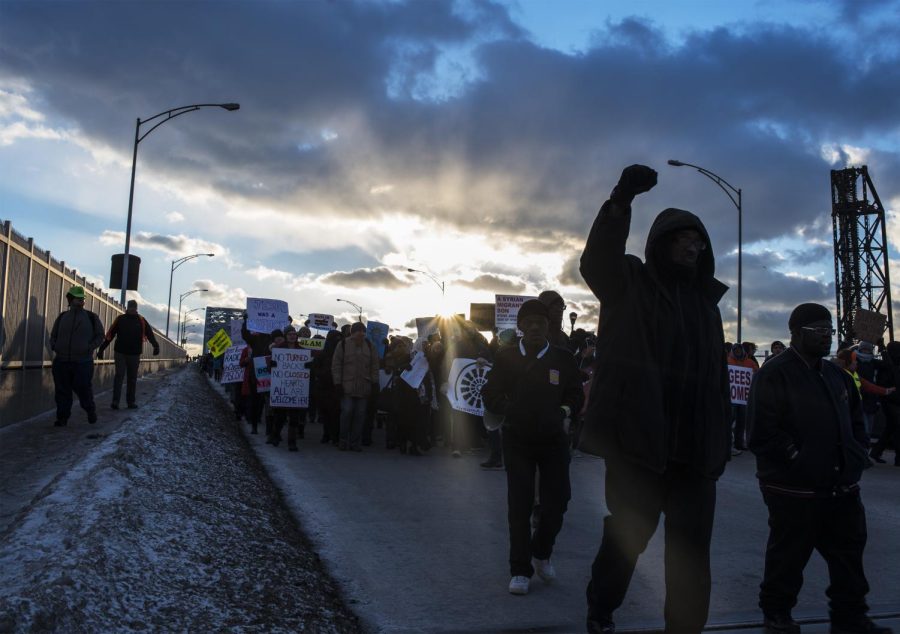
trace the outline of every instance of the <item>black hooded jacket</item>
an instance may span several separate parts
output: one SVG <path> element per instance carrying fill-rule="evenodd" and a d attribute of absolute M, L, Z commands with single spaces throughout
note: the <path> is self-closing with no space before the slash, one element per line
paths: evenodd
<path fill-rule="evenodd" d="M 597 362 L 580 444 L 581 450 L 606 457 L 626 459 L 662 474 L 672 461 L 685 464 L 704 477 L 715 478 L 721 475 L 730 454 L 730 399 L 726 364 L 722 352 L 724 340 L 721 318 L 717 305 L 727 287 L 714 278 L 715 263 L 708 235 L 700 219 L 688 211 L 668 208 L 659 214 L 650 229 L 645 250 L 645 262 L 624 252 L 632 218 L 629 207 L 620 216 L 613 213 L 614 204 L 608 201 L 601 209 L 593 225 L 581 258 L 580 272 L 602 305 L 595 353 Z M 667 236 L 684 228 L 698 231 L 707 243 L 694 272 L 678 271 L 666 260 Z"/>

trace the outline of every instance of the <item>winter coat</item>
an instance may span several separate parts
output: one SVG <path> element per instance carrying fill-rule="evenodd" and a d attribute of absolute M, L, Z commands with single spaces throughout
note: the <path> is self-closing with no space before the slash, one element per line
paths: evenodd
<path fill-rule="evenodd" d="M 834 363 L 822 360 L 819 368 L 810 368 L 794 349 L 790 348 L 762 367 L 754 377 L 748 402 L 748 427 L 751 431 L 749 446 L 757 458 L 757 475 L 762 485 L 772 485 L 800 494 L 830 493 L 835 487 L 855 485 L 867 464 L 866 435 L 859 394 L 851 377 Z"/>
<path fill-rule="evenodd" d="M 98 348 L 104 341 L 103 326 L 98 315 L 91 311 L 81 308 L 72 307 L 58 316 L 53 325 L 50 336 L 50 347 L 55 353 L 55 359 L 62 361 L 83 361 L 92 359 L 94 350 Z"/>
<path fill-rule="evenodd" d="M 159 345 L 151 327 L 141 315 L 126 313 L 116 317 L 106 335 L 106 342 L 101 346 L 105 349 L 115 337 L 114 351 L 121 354 L 138 355 L 142 353 L 144 340 L 149 341 L 154 350 L 158 353 Z"/>
<path fill-rule="evenodd" d="M 603 456 L 623 458 L 661 474 L 673 459 L 689 464 L 695 473 L 717 479 L 730 456 L 730 400 L 721 317 L 717 305 L 727 287 L 714 278 L 714 259 L 708 235 L 700 219 L 690 212 L 668 208 L 658 215 L 650 230 L 645 247 L 645 262 L 624 252 L 632 218 L 630 207 L 620 217 L 611 213 L 613 204 L 609 200 L 601 209 L 593 225 L 581 258 L 581 274 L 602 305 L 596 348 L 596 362 L 589 407 L 585 415 L 580 444 L 581 450 Z M 666 235 L 681 229 L 698 230 L 708 246 L 700 255 L 694 279 L 686 282 L 672 277 L 665 253 Z M 684 317 L 690 309 L 690 321 Z"/>
<path fill-rule="evenodd" d="M 526 356 L 520 345 L 505 347 L 498 352 L 493 368 L 487 374 L 481 393 L 486 410 L 504 417 L 504 434 L 508 434 L 526 442 L 568 442 L 563 421 L 565 417 L 561 407 L 566 405 L 570 410 L 570 415 L 576 415 L 580 410 L 583 400 L 581 377 L 573 356 L 565 349 L 548 344 L 546 350 L 534 357 Z"/>
<path fill-rule="evenodd" d="M 361 344 L 357 345 L 352 339 L 346 339 L 337 344 L 332 361 L 332 378 L 335 385 L 342 386 L 343 395 L 360 398 L 367 397 L 372 394 L 373 388 L 377 390 L 379 383 L 379 359 L 374 346 L 367 339 L 363 339 Z"/>

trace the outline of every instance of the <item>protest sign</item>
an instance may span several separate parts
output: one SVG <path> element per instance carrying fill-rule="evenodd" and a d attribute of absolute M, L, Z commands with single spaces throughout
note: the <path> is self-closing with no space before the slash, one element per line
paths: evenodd
<path fill-rule="evenodd" d="M 480 331 L 489 331 L 493 329 L 495 325 L 495 304 L 491 303 L 470 303 L 470 320 L 476 327 Z"/>
<path fill-rule="evenodd" d="M 474 359 L 457 358 L 452 362 L 448 382 L 448 399 L 453 409 L 477 416 L 484 416 L 484 406 L 481 396 L 481 390 L 486 381 L 486 376 L 491 368 L 491 364 L 478 365 Z"/>
<path fill-rule="evenodd" d="M 313 313 L 308 315 L 309 326 L 311 329 L 322 330 L 330 330 L 335 329 L 334 323 L 334 316 L 329 314 L 319 314 Z"/>
<path fill-rule="evenodd" d="M 853 320 L 853 329 L 855 337 L 860 341 L 865 341 L 876 344 L 883 338 L 887 321 L 887 317 L 880 313 L 873 311 L 860 309 L 855 312 Z"/>
<path fill-rule="evenodd" d="M 389 325 L 374 321 L 368 321 L 366 328 L 366 337 L 374 346 L 378 354 L 379 358 L 383 358 L 385 353 L 385 341 L 388 335 L 389 329 Z"/>
<path fill-rule="evenodd" d="M 730 386 L 731 403 L 735 405 L 746 405 L 754 372 L 753 368 L 748 368 L 741 366 L 728 365 L 728 370 Z"/>
<path fill-rule="evenodd" d="M 305 408 L 309 407 L 310 373 L 305 364 L 311 359 L 311 351 L 302 349 L 295 349 L 273 348 L 270 355 L 275 366 L 271 369 L 271 386 L 269 394 L 269 407 L 290 408 Z"/>
<path fill-rule="evenodd" d="M 244 370 L 239 364 L 241 354 L 245 346 L 243 345 L 238 345 L 227 348 L 224 353 L 222 378 L 220 382 L 223 384 L 238 383 L 243 382 Z"/>
<path fill-rule="evenodd" d="M 243 319 L 232 319 L 229 324 L 230 336 L 233 342 L 239 342 L 243 341 L 242 335 L 242 331 Z"/>
<path fill-rule="evenodd" d="M 273 330 L 284 328 L 289 322 L 289 312 L 287 302 L 280 300 L 247 297 L 247 327 L 252 332 L 270 334 Z"/>
<path fill-rule="evenodd" d="M 305 338 L 298 340 L 298 344 L 301 348 L 309 350 L 314 350 L 319 351 L 324 349 L 325 339 Z"/>
<path fill-rule="evenodd" d="M 213 357 L 220 357 L 225 351 L 225 350 L 232 346 L 231 338 L 229 337 L 224 328 L 222 328 L 206 343 L 209 351 Z"/>
<path fill-rule="evenodd" d="M 415 319 L 416 326 L 419 338 L 426 338 L 430 335 L 436 332 L 439 332 L 440 318 L 438 317 L 423 317 Z"/>
<path fill-rule="evenodd" d="M 271 380 L 271 372 L 268 366 L 266 357 L 254 357 L 253 361 L 255 376 L 257 380 L 257 392 L 260 393 L 269 392 Z"/>
<path fill-rule="evenodd" d="M 401 374 L 401 378 L 414 389 L 418 389 L 427 373 L 429 368 L 427 358 L 423 352 L 417 350 L 411 362 L 411 368 L 405 371 Z"/>
<path fill-rule="evenodd" d="M 508 295 L 495 295 L 495 326 L 498 330 L 511 329 L 516 329 L 517 325 L 517 317 L 519 309 L 525 301 L 537 298 L 530 296 Z"/>

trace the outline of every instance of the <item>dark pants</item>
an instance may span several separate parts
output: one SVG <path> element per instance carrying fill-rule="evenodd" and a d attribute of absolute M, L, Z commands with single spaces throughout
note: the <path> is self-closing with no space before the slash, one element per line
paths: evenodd
<path fill-rule="evenodd" d="M 895 464 L 900 465 L 900 407 L 893 404 L 883 403 L 885 425 L 877 443 L 874 444 L 871 450 L 872 455 L 880 457 L 885 450 L 892 447 L 895 451 Z"/>
<path fill-rule="evenodd" d="M 321 390 L 318 401 L 318 415 L 323 424 L 323 438 L 335 444 L 338 443 L 340 435 L 340 404 L 338 396 L 334 390 Z"/>
<path fill-rule="evenodd" d="M 550 443 L 528 443 L 509 433 L 503 433 L 503 451 L 507 476 L 508 498 L 508 518 L 510 541 L 510 552 L 509 559 L 511 576 L 522 576 L 531 577 L 534 571 L 531 562 L 532 557 L 543 560 L 550 559 L 557 534 L 562 529 L 563 519 L 571 494 L 569 475 L 570 455 L 566 437 Z M 535 496 L 535 478 L 536 470 L 540 475 L 541 520 L 537 529 L 531 533 L 531 517 Z"/>
<path fill-rule="evenodd" d="M 273 412 L 274 428 L 272 434 L 273 438 L 277 438 L 280 442 L 283 428 L 287 422 L 288 430 L 288 434 L 287 439 L 289 447 L 295 447 L 297 442 L 298 435 L 303 439 L 307 413 L 307 409 L 295 408 L 272 408 Z"/>
<path fill-rule="evenodd" d="M 858 493 L 829 498 L 809 499 L 778 495 L 764 491 L 763 496 L 769 511 L 770 532 L 766 551 L 764 577 L 761 587 L 759 605 L 765 614 L 788 613 L 794 606 L 803 581 L 803 571 L 814 549 L 819 552 L 828 565 L 830 584 L 826 591 L 833 621 L 841 623 L 852 622 L 866 614 L 868 610 L 865 600 L 869 587 L 863 569 L 863 553 L 867 538 L 865 511 Z"/>
<path fill-rule="evenodd" d="M 747 449 L 747 439 L 749 435 L 749 431 L 746 427 L 746 405 L 732 405 L 733 423 L 733 448 L 743 450 Z"/>
<path fill-rule="evenodd" d="M 92 390 L 92 379 L 94 371 L 93 360 L 89 359 L 81 361 L 63 361 L 55 359 L 52 365 L 52 371 L 55 387 L 55 398 L 57 409 L 57 421 L 66 421 L 70 417 L 73 400 L 72 394 L 73 392 L 78 396 L 80 405 L 86 412 L 91 413 L 95 411 L 95 405 Z"/>
<path fill-rule="evenodd" d="M 136 384 L 141 354 L 126 354 L 116 352 L 114 356 L 115 360 L 115 370 L 112 402 L 117 405 L 120 400 L 123 380 L 126 381 L 126 401 L 128 405 L 132 405 L 136 403 Z"/>
<path fill-rule="evenodd" d="M 610 616 L 622 603 L 631 580 L 637 560 L 657 528 L 661 512 L 665 515 L 665 578 L 666 590 L 665 611 L 666 631 L 681 634 L 701 632 L 708 616 L 711 581 L 709 553 L 716 496 L 715 481 L 696 475 L 684 466 L 671 465 L 663 475 L 625 461 L 606 459 L 605 497 L 609 513 L 604 520 L 604 532 L 600 547 L 592 566 L 592 577 L 587 589 L 589 616 Z"/>
<path fill-rule="evenodd" d="M 500 428 L 492 431 L 487 431 L 488 442 L 490 453 L 488 460 L 490 462 L 502 463 L 502 438 Z"/>
<path fill-rule="evenodd" d="M 255 384 L 251 383 L 249 395 L 245 398 L 245 411 L 248 421 L 251 425 L 255 432 L 261 419 L 265 403 L 266 393 L 257 393 Z"/>

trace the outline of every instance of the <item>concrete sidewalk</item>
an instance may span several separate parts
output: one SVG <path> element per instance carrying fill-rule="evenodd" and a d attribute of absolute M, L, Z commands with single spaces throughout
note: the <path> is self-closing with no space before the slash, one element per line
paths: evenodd
<path fill-rule="evenodd" d="M 553 558 L 560 580 L 551 587 L 534 578 L 530 594 L 520 598 L 507 593 L 508 576 L 505 472 L 480 470 L 481 455 L 471 454 L 455 460 L 441 447 L 420 458 L 384 450 L 383 432 L 376 429 L 374 446 L 357 455 L 320 444 L 321 425 L 309 425 L 298 454 L 264 444 L 264 435 L 247 436 L 361 618 L 376 632 L 584 632 L 585 590 L 592 560 L 602 534 L 604 461 L 590 457 L 574 458 L 571 469 L 573 497 Z M 754 458 L 748 453 L 734 459 L 719 484 L 717 514 L 712 549 L 714 579 L 709 628 L 737 632 L 760 631 L 761 615 L 756 606 L 767 533 L 767 517 L 754 474 Z M 900 614 L 900 583 L 898 545 L 900 469 L 881 465 L 866 472 L 862 492 L 868 509 L 869 541 L 866 556 L 867 573 L 873 589 L 869 597 L 873 613 Z M 620 631 L 661 629 L 664 594 L 662 538 L 659 531 L 641 558 L 624 604 L 615 616 Z M 827 572 L 824 562 L 814 554 L 795 617 L 821 620 L 827 616 L 826 598 Z M 827 632 L 827 624 L 804 626 L 804 632 Z"/>

